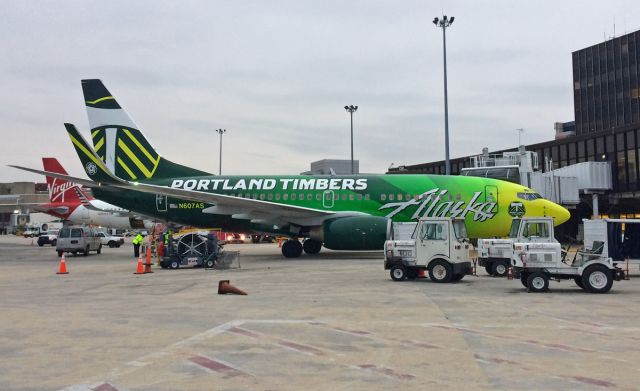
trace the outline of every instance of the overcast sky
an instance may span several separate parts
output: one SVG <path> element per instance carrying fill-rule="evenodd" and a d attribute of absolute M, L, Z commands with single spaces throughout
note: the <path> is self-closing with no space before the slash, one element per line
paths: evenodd
<path fill-rule="evenodd" d="M 80 79 L 100 77 L 160 153 L 171 160 L 214 173 L 218 172 L 218 128 L 227 128 L 223 143 L 223 174 L 295 174 L 309 169 L 309 162 L 325 158 L 349 158 L 349 118 L 343 107 L 351 104 L 360 106 L 354 117 L 355 158 L 360 160 L 362 173 L 384 173 L 390 165 L 423 163 L 444 158 L 442 34 L 431 22 L 435 16 L 455 16 L 455 22 L 447 31 L 451 157 L 480 153 L 484 145 L 493 150 L 517 146 L 518 128 L 524 128 L 523 143 L 547 141 L 554 137 L 553 122 L 573 120 L 571 52 L 598 43 L 614 34 L 618 35 L 640 28 L 640 3 L 636 1 L 301 1 L 4 1 L 0 2 L 0 182 L 44 179 L 5 166 L 12 163 L 41 169 L 41 156 L 57 156 L 71 174 L 86 177 L 62 125 L 71 121 L 88 135 Z"/>

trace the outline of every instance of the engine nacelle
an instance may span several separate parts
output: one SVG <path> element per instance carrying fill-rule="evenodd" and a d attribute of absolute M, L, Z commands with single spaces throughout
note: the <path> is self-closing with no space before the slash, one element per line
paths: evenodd
<path fill-rule="evenodd" d="M 387 229 L 387 218 L 381 217 L 364 216 L 360 217 L 346 217 L 327 220 L 322 226 L 311 230 L 310 237 L 323 242 L 326 248 L 334 250 L 382 250 L 386 239 Z"/>

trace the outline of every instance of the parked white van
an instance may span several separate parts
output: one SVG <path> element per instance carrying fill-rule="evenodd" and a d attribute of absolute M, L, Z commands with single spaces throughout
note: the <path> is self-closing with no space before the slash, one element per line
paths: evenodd
<path fill-rule="evenodd" d="M 86 257 L 90 251 L 95 251 L 100 255 L 102 245 L 97 233 L 94 229 L 87 227 L 65 227 L 59 230 L 56 246 L 56 250 L 59 256 L 62 256 L 63 252 L 72 253 L 75 255 L 78 253 L 82 253 Z"/>

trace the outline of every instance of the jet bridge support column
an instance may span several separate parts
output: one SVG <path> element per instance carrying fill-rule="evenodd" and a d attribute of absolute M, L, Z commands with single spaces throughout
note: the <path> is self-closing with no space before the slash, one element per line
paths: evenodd
<path fill-rule="evenodd" d="M 599 217 L 598 199 L 598 195 L 597 193 L 593 193 L 595 194 L 592 194 L 592 204 L 594 219 L 600 218 Z"/>

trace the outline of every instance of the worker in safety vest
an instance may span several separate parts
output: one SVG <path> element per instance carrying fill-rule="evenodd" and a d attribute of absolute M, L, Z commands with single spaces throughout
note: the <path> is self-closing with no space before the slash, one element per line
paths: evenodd
<path fill-rule="evenodd" d="M 139 257 L 140 253 L 140 245 L 142 244 L 143 240 L 143 236 L 138 232 L 132 241 L 134 248 L 134 257 L 137 258 Z"/>

